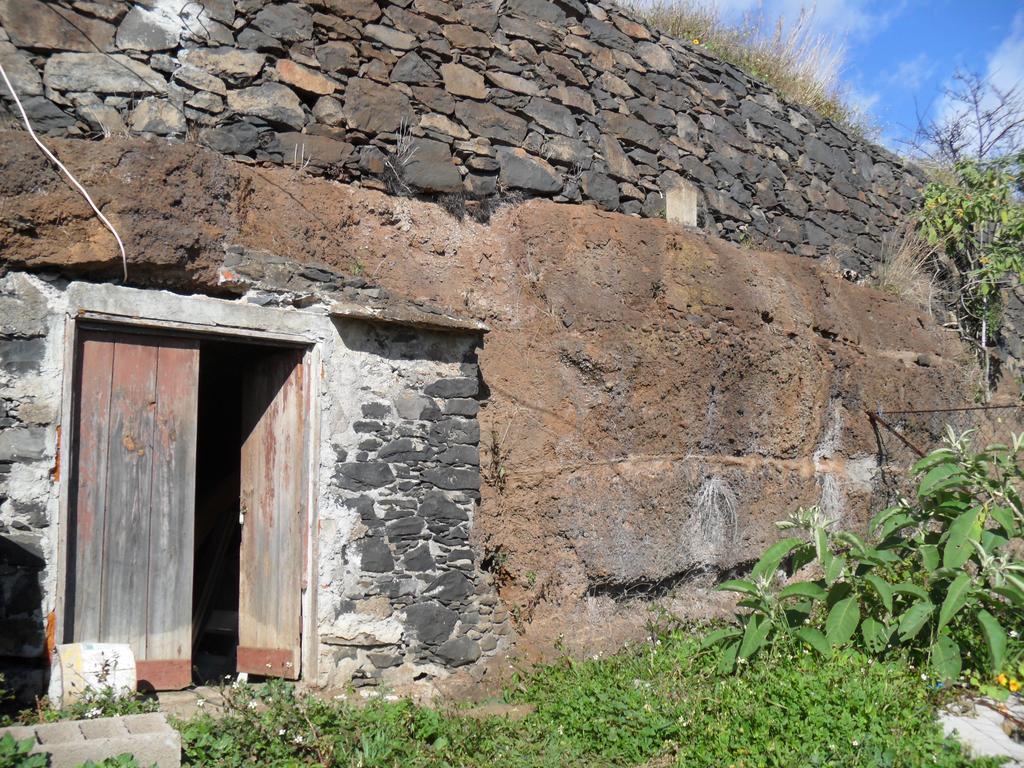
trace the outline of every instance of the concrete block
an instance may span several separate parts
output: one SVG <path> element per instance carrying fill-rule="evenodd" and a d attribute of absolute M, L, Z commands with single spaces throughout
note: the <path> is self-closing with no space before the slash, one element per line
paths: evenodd
<path fill-rule="evenodd" d="M 687 227 L 697 227 L 697 211 L 699 196 L 697 187 L 682 181 L 676 181 L 676 183 L 665 191 L 666 205 L 666 218 L 669 223 Z"/>
<path fill-rule="evenodd" d="M 111 718 L 100 718 L 93 720 L 88 720 L 78 721 L 82 733 L 86 739 L 111 739 L 122 738 L 130 735 L 121 718 L 113 717 Z"/>
<path fill-rule="evenodd" d="M 171 727 L 162 713 L 147 714 L 89 720 L 68 721 L 36 726 L 22 726 L 0 729 L 0 736 L 10 733 L 16 740 L 34 739 L 36 743 L 31 752 L 49 754 L 51 768 L 74 768 L 89 760 L 97 762 L 126 753 L 133 755 L 140 766 L 156 766 L 160 768 L 180 768 L 181 750 L 180 734 Z"/>
<path fill-rule="evenodd" d="M 38 743 L 45 745 L 77 742 L 84 741 L 86 737 L 79 726 L 79 721 L 65 721 L 35 728 L 34 736 Z"/>

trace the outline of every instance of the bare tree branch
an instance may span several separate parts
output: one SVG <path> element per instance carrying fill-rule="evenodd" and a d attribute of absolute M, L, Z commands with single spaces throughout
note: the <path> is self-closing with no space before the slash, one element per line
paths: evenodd
<path fill-rule="evenodd" d="M 976 73 L 958 71 L 954 76 L 954 83 L 944 91 L 944 102 L 947 106 L 943 113 L 931 118 L 918 113 L 918 126 L 913 137 L 904 142 L 915 154 L 940 165 L 951 166 L 960 161 L 969 159 L 985 161 L 1024 150 L 1024 84 L 1018 84 L 1006 89 L 996 86 L 991 80 Z"/>

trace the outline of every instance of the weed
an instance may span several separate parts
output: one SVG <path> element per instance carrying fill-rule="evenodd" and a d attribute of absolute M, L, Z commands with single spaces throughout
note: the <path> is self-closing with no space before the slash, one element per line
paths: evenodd
<path fill-rule="evenodd" d="M 413 143 L 411 128 L 407 120 L 403 118 L 396 136 L 394 148 L 384 155 L 384 180 L 390 193 L 397 196 L 409 196 L 413 191 L 406 179 L 405 169 L 412 160 L 418 149 Z"/>
<path fill-rule="evenodd" d="M 819 508 L 801 509 L 778 527 L 797 534 L 780 540 L 767 549 L 746 579 L 732 579 L 719 587 L 742 595 L 739 627 L 728 627 L 710 634 L 707 642 L 724 647 L 723 672 L 743 665 L 774 644 L 800 642 L 825 658 L 849 646 L 882 660 L 897 652 L 928 668 L 943 684 L 973 678 L 986 681 L 1003 672 L 1024 628 L 1020 608 L 1024 606 L 1024 563 L 1009 545 L 1024 534 L 1024 467 L 1024 435 L 1012 438 L 1010 446 L 994 445 L 975 453 L 968 437 L 949 430 L 944 447 L 932 452 L 913 468 L 919 479 L 916 496 L 878 513 L 871 521 L 868 540 L 848 531 L 833 531 L 833 520 Z M 815 562 L 822 577 L 812 581 L 796 580 L 779 589 L 776 576 L 785 561 L 792 573 L 809 563 Z"/>
<path fill-rule="evenodd" d="M 937 292 L 934 263 L 939 249 L 920 235 L 916 223 L 911 223 L 889 233 L 883 238 L 881 258 L 874 281 L 875 285 L 882 290 L 907 301 L 931 313 Z"/>
<path fill-rule="evenodd" d="M 796 21 L 787 24 L 784 18 L 769 19 L 760 5 L 744 15 L 738 23 L 727 22 L 717 4 L 701 0 L 655 0 L 650 3 L 631 3 L 632 10 L 652 25 L 673 36 L 706 48 L 710 53 L 735 65 L 774 88 L 783 96 L 863 135 L 872 135 L 877 132 L 863 112 L 854 106 L 839 83 L 845 55 L 845 44 L 833 36 L 816 31 L 813 24 L 814 7 L 803 9 Z"/>

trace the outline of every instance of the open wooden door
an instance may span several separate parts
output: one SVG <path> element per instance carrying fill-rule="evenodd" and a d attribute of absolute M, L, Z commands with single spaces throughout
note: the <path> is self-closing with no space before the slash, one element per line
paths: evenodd
<path fill-rule="evenodd" d="M 183 688 L 191 684 L 191 598 L 199 348 L 196 340 L 112 331 L 82 330 L 78 340 L 73 494 L 70 521 L 66 642 L 128 642 L 135 655 L 138 680 L 157 689 Z"/>
<path fill-rule="evenodd" d="M 300 672 L 301 607 L 306 516 L 306 387 L 302 349 L 280 349 L 260 359 L 246 375 L 243 390 L 243 436 L 240 503 L 243 517 L 240 566 L 238 671 L 297 680 Z"/>

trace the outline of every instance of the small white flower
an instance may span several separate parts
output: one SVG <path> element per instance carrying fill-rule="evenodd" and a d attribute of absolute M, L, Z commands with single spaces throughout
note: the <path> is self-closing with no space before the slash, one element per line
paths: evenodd
<path fill-rule="evenodd" d="M 1018 634 L 1020 634 L 1015 630 L 1010 630 L 1008 634 L 1009 634 L 1010 637 L 1014 639 L 1018 638 Z"/>
<path fill-rule="evenodd" d="M 280 736 L 284 736 L 286 733 L 286 729 L 282 728 L 283 729 L 279 729 L 278 734 Z"/>
<path fill-rule="evenodd" d="M 927 681 L 928 678 L 926 674 L 921 674 L 920 677 L 922 681 Z"/>
<path fill-rule="evenodd" d="M 860 745 L 859 744 L 858 740 L 855 739 L 851 741 L 852 746 L 854 747 L 858 747 Z"/>
<path fill-rule="evenodd" d="M 257 702 L 254 700 L 248 703 L 247 707 L 251 710 L 255 710 L 257 707 Z"/>
<path fill-rule="evenodd" d="M 206 703 L 206 699 L 198 698 L 196 702 L 196 706 L 199 708 L 203 708 L 204 707 Z"/>
<path fill-rule="evenodd" d="M 302 735 L 298 734 L 293 738 L 293 742 L 296 744 L 302 744 L 304 740 Z"/>
<path fill-rule="evenodd" d="M 90 719 L 98 717 L 102 715 L 102 708 L 93 708 L 85 713 L 85 717 Z"/>

